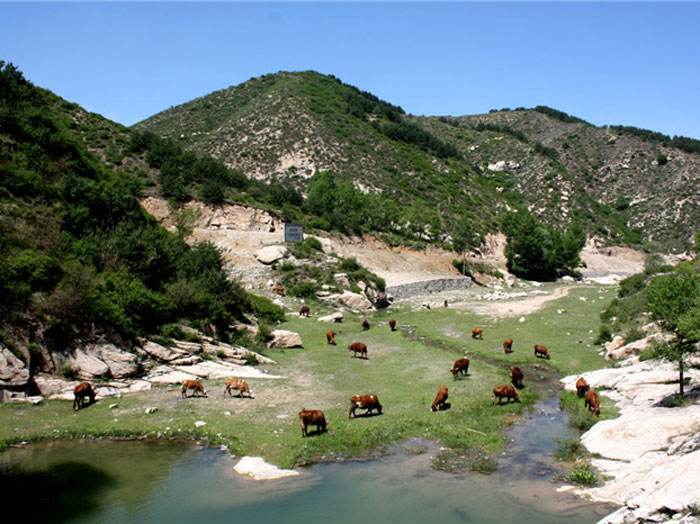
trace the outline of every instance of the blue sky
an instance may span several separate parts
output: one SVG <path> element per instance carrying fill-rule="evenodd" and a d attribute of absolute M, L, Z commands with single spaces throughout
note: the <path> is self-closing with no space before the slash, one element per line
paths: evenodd
<path fill-rule="evenodd" d="M 700 137 L 700 3 L 354 3 L 256 3 L 100 3 L 0 4 L 0 59 L 15 62 L 30 80 L 111 119 L 129 125 L 170 106 L 262 74 L 284 70 L 315 70 L 331 74 L 400 105 L 413 114 L 474 114 L 502 107 L 549 105 L 599 124 L 614 123 L 639 126 L 668 133 Z"/>

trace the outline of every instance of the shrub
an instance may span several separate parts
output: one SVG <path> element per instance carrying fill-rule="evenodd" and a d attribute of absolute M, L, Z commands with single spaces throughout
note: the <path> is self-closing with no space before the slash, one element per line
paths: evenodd
<path fill-rule="evenodd" d="M 571 438 L 569 439 L 563 439 L 558 441 L 558 447 L 555 453 L 556 458 L 561 461 L 569 462 L 586 455 L 587 453 L 579 438 Z"/>
<path fill-rule="evenodd" d="M 304 281 L 291 285 L 287 290 L 288 294 L 292 296 L 303 298 L 310 298 L 315 296 L 316 292 L 320 289 L 318 285 L 309 281 Z"/>
<path fill-rule="evenodd" d="M 265 297 L 248 293 L 248 301 L 251 305 L 254 315 L 260 320 L 273 323 L 282 322 L 285 320 L 285 314 L 284 310 Z"/>
<path fill-rule="evenodd" d="M 589 486 L 593 486 L 597 484 L 598 480 L 597 475 L 589 463 L 579 463 L 574 466 L 572 471 L 566 476 L 566 480 L 577 485 Z"/>

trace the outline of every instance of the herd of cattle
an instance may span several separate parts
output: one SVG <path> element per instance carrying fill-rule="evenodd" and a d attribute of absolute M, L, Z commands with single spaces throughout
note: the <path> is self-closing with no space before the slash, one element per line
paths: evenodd
<path fill-rule="evenodd" d="M 511 367 L 511 384 L 500 384 L 493 389 L 493 405 L 501 404 L 504 399 L 507 403 L 520 401 L 517 390 L 523 388 L 524 373 L 520 367 Z M 384 411 L 377 395 L 370 394 L 351 396 L 348 418 L 356 417 L 358 409 L 364 410 L 363 416 L 371 415 L 375 411 L 380 416 Z M 298 414 L 300 420 L 303 438 L 308 436 L 308 426 L 316 426 L 316 433 L 325 432 L 328 425 L 323 411 L 303 408 Z M 576 383 L 577 396 L 584 399 L 585 407 L 596 416 L 600 416 L 600 400 L 596 391 L 591 388 L 584 378 L 580 377 Z M 234 377 L 225 378 L 223 395 L 233 396 L 235 390 L 238 397 L 256 398 L 246 380 Z M 74 410 L 79 410 L 88 403 L 95 403 L 95 392 L 90 383 L 83 382 L 74 387 Z M 188 398 L 188 391 L 192 391 L 191 397 L 208 397 L 207 393 L 201 380 L 184 380 L 181 389 L 181 398 Z M 441 385 L 430 407 L 433 412 L 449 408 L 447 386 Z M 467 376 L 470 363 L 468 357 L 455 360 L 450 371 L 455 381 L 460 376 Z M 365 343 L 356 341 L 349 345 L 348 350 L 353 353 L 353 357 L 368 359 L 368 349 Z M 550 351 L 543 344 L 534 344 L 534 355 L 539 358 L 550 359 Z M 327 345 L 336 345 L 336 333 L 330 328 L 326 334 Z M 513 340 L 509 338 L 504 341 L 502 346 L 505 354 L 513 353 Z M 483 330 L 479 326 L 471 330 L 472 339 L 483 340 Z M 304 304 L 299 312 L 300 316 L 310 316 L 310 308 Z M 371 329 L 369 321 L 365 318 L 361 324 L 364 331 Z M 392 319 L 387 322 L 391 331 L 396 331 L 396 320 Z"/>

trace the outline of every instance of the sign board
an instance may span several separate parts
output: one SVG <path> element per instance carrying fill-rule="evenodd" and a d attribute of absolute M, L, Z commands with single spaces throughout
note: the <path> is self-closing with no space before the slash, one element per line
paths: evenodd
<path fill-rule="evenodd" d="M 284 224 L 284 242 L 300 242 L 304 240 L 303 233 L 303 226 L 299 224 Z"/>

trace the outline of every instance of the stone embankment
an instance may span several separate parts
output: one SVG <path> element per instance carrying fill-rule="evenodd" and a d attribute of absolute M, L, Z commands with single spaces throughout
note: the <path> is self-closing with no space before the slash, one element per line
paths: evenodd
<path fill-rule="evenodd" d="M 409 283 L 387 287 L 386 290 L 387 295 L 393 297 L 397 300 L 418 296 L 427 295 L 453 290 L 466 289 L 472 287 L 473 283 L 472 279 L 468 277 L 463 277 L 459 278 L 442 278 Z"/>
<path fill-rule="evenodd" d="M 601 486 L 579 490 L 579 493 L 596 501 L 618 504 L 622 507 L 600 522 L 608 524 L 654 522 L 697 523 L 700 510 L 700 406 L 696 403 L 678 407 L 663 407 L 678 389 L 678 372 L 675 363 L 653 360 L 639 361 L 639 357 L 632 356 L 620 363 L 620 367 L 596 370 L 582 375 L 592 388 L 614 400 L 620 411 L 619 418 L 596 423 L 581 439 L 586 449 L 596 457 L 591 463 L 601 471 L 605 481 Z M 700 392 L 700 371 L 692 366 L 685 374 L 689 382 L 685 391 Z M 575 382 L 580 375 L 572 375 L 561 380 L 566 390 L 575 391 Z M 700 365 L 700 359 L 696 359 L 695 366 Z"/>

